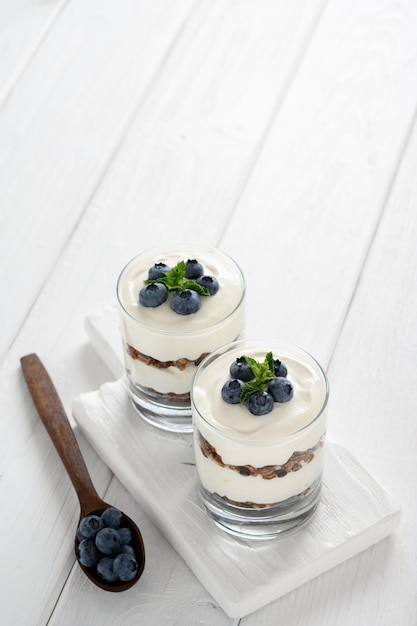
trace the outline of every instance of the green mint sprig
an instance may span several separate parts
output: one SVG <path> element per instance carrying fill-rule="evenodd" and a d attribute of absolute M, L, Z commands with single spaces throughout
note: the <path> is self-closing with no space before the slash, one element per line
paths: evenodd
<path fill-rule="evenodd" d="M 250 366 L 254 375 L 253 379 L 244 383 L 240 395 L 240 402 L 243 403 L 255 392 L 264 390 L 267 386 L 269 382 L 275 378 L 274 363 L 272 352 L 268 352 L 263 362 L 259 362 L 251 357 L 246 356 L 244 357 Z"/>
<path fill-rule="evenodd" d="M 185 278 L 185 261 L 180 261 L 161 277 L 154 279 L 149 279 L 145 281 L 145 284 L 156 283 L 163 283 L 166 287 L 168 291 L 178 291 L 186 289 L 190 289 L 198 293 L 199 295 L 206 296 L 210 295 L 208 289 L 195 281 Z"/>

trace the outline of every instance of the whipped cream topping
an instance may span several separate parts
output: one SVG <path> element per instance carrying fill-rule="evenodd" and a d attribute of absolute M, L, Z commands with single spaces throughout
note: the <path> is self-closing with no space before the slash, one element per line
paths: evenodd
<path fill-rule="evenodd" d="M 223 433 L 248 438 L 254 443 L 260 440 L 269 440 L 288 436 L 298 431 L 308 424 L 321 412 L 326 396 L 326 386 L 323 376 L 318 368 L 304 361 L 300 361 L 289 354 L 273 355 L 286 363 L 288 370 L 288 378 L 294 385 L 294 397 L 287 403 L 274 403 L 274 408 L 272 412 L 263 416 L 253 416 L 243 404 L 228 404 L 221 398 L 221 389 L 224 383 L 230 378 L 229 369 L 230 364 L 238 357 L 245 355 L 241 354 L 242 347 L 223 357 L 218 359 L 200 374 L 194 389 L 194 401 L 199 411 L 210 424 Z M 254 358 L 259 361 L 263 361 L 265 357 L 265 351 L 252 351 L 246 355 Z"/>
<path fill-rule="evenodd" d="M 230 258 L 216 250 L 206 250 L 181 248 L 181 250 L 173 250 L 162 253 L 153 252 L 147 256 L 141 258 L 126 267 L 119 282 L 118 293 L 120 303 L 128 315 L 141 324 L 149 328 L 156 329 L 172 334 L 196 332 L 213 326 L 221 322 L 237 308 L 242 299 L 244 287 L 242 275 L 235 264 Z M 183 316 L 176 313 L 171 309 L 168 302 L 154 308 L 148 308 L 139 304 L 138 297 L 139 291 L 144 285 L 148 277 L 148 269 L 156 263 L 162 262 L 173 268 L 178 262 L 190 259 L 196 259 L 204 265 L 204 274 L 215 276 L 219 282 L 219 292 L 213 296 L 201 296 L 201 309 L 197 313 Z"/>

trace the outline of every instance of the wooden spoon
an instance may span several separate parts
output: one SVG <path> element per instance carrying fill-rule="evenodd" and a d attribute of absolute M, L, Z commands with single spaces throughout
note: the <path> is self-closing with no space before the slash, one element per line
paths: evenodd
<path fill-rule="evenodd" d="M 21 358 L 21 364 L 24 375 L 38 413 L 46 428 L 71 480 L 77 494 L 80 505 L 80 520 L 88 515 L 94 514 L 99 515 L 106 509 L 112 506 L 101 499 L 95 490 L 76 439 L 58 394 L 48 373 L 36 354 L 30 354 Z M 118 592 L 129 588 L 138 581 L 143 571 L 145 563 L 145 553 L 143 541 L 140 531 L 133 521 L 123 513 L 122 526 L 128 527 L 132 534 L 132 544 L 138 564 L 138 569 L 134 578 L 127 582 L 120 581 L 113 583 L 102 581 L 94 568 L 86 568 L 78 559 L 78 548 L 79 540 L 75 537 L 75 551 L 79 565 L 91 581 L 99 587 L 107 591 Z"/>

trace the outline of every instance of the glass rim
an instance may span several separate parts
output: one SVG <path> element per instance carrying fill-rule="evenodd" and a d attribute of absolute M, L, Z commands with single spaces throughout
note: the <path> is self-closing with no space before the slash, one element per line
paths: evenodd
<path fill-rule="evenodd" d="M 165 335 L 173 337 L 189 337 L 195 335 L 203 335 L 210 332 L 234 315 L 236 311 L 240 308 L 245 299 L 246 293 L 246 280 L 240 265 L 227 253 L 215 246 L 200 244 L 192 244 L 184 243 L 170 246 L 168 251 L 172 250 L 177 251 L 188 248 L 210 252 L 215 252 L 221 255 L 234 265 L 241 279 L 242 289 L 240 298 L 236 305 L 226 316 L 215 322 L 203 328 L 191 330 L 185 330 L 176 332 L 171 329 L 160 328 L 156 326 L 154 327 L 140 321 L 129 312 L 125 307 L 120 296 L 120 286 L 124 275 L 129 268 L 141 257 L 153 252 L 157 253 L 164 254 L 164 247 L 156 247 L 148 248 L 131 258 L 123 267 L 118 276 L 116 287 L 116 293 L 118 305 L 125 315 L 135 324 L 149 332 L 158 335 Z"/>
<path fill-rule="evenodd" d="M 203 421 L 205 426 L 214 432 L 219 433 L 225 437 L 240 442 L 247 443 L 251 440 L 255 444 L 266 443 L 270 446 L 278 445 L 288 441 L 310 428 L 316 423 L 326 410 L 329 400 L 330 389 L 329 382 L 327 375 L 323 368 L 316 358 L 303 348 L 294 343 L 277 340 L 255 339 L 248 338 L 246 339 L 240 339 L 221 346 L 204 357 L 198 366 L 192 378 L 190 394 L 191 406 L 198 414 L 199 418 Z M 324 385 L 324 398 L 320 408 L 317 412 L 313 419 L 303 426 L 286 435 L 281 436 L 274 440 L 269 437 L 260 438 L 253 439 L 249 436 L 244 434 L 236 434 L 218 427 L 207 420 L 198 408 L 194 394 L 196 381 L 203 369 L 208 366 L 207 364 L 218 357 L 236 348 L 249 345 L 255 347 L 268 345 L 270 350 L 274 352 L 274 346 L 280 345 L 298 351 L 307 357 L 317 369 L 323 379 Z"/>

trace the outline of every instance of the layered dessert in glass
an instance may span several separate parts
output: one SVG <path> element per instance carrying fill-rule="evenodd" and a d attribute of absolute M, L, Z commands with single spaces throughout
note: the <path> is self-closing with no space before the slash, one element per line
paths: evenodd
<path fill-rule="evenodd" d="M 192 401 L 195 457 L 201 500 L 215 523 L 231 533 L 242 537 L 267 538 L 286 533 L 306 523 L 311 517 L 319 503 L 325 450 L 326 412 L 329 393 L 327 377 L 317 361 L 301 348 L 283 343 L 243 340 L 221 347 L 202 361 L 196 373 L 192 387 Z"/>
<path fill-rule="evenodd" d="M 167 249 L 151 249 L 137 256 L 129 262 L 120 274 L 117 285 L 117 295 L 121 317 L 121 329 L 129 391 L 134 406 L 145 420 L 160 428 L 173 431 L 188 432 L 192 430 L 190 398 L 191 381 L 197 367 L 204 357 L 218 347 L 238 338 L 244 326 L 245 281 L 241 270 L 233 259 L 216 248 L 198 245 L 177 245 Z"/>

